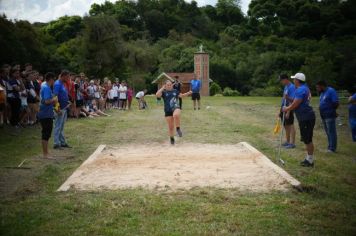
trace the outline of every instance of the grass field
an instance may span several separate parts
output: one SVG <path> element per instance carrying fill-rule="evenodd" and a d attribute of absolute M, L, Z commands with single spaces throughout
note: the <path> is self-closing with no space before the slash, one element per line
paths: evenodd
<path fill-rule="evenodd" d="M 299 162 L 304 158 L 304 147 L 299 140 L 299 129 L 297 133 L 297 148 L 293 150 L 282 150 L 282 156 L 286 163 L 285 169 L 302 183 L 306 191 L 300 192 L 292 189 L 287 192 L 257 193 L 242 192 L 236 189 L 197 188 L 190 191 L 166 192 L 153 192 L 143 189 L 137 189 L 116 191 L 82 192 L 70 191 L 61 194 L 55 191 L 87 157 L 101 144 L 117 146 L 121 144 L 144 144 L 169 142 L 161 105 L 157 106 L 153 98 L 149 98 L 150 109 L 145 111 L 134 110 L 129 112 L 109 111 L 112 116 L 94 119 L 68 120 L 65 131 L 69 142 L 74 148 L 52 153 L 63 157 L 56 161 L 40 160 L 40 127 L 26 129 L 17 134 L 7 128 L 1 130 L 0 141 L 0 198 L 0 235 L 238 235 L 356 235 L 356 144 L 352 143 L 348 125 L 338 127 L 339 147 L 337 155 L 326 153 L 326 137 L 318 119 L 315 130 L 316 166 L 308 169 L 300 167 Z M 275 149 L 277 145 L 277 137 L 272 135 L 279 98 L 267 98 L 239 97 L 233 98 L 215 97 L 204 98 L 202 111 L 193 111 L 191 102 L 186 98 L 183 103 L 182 128 L 186 136 L 177 142 L 178 146 L 181 142 L 234 144 L 246 140 L 275 162 Z M 32 168 L 25 170 L 4 168 L 17 165 L 26 158 L 24 166 Z M 345 103 L 340 110 L 344 124 L 347 110 Z"/>

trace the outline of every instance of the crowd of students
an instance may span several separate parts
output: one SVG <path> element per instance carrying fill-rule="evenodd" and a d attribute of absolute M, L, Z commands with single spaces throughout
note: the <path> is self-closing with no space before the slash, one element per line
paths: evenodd
<path fill-rule="evenodd" d="M 26 63 L 22 71 L 20 65 L 11 66 L 6 64 L 0 68 L 0 128 L 7 124 L 16 129 L 22 128 L 40 123 L 42 127 L 42 140 L 44 157 L 49 158 L 48 153 L 48 141 L 51 136 L 54 121 L 54 148 L 58 149 L 71 147 L 67 143 L 63 132 L 65 123 L 68 117 L 78 118 L 83 117 L 87 117 L 92 118 L 100 116 L 111 116 L 104 111 L 108 109 L 130 110 L 132 103 L 134 91 L 125 81 L 119 82 L 120 81 L 111 82 L 108 78 L 104 78 L 103 83 L 98 79 L 90 79 L 83 73 L 77 74 L 64 70 L 57 76 L 50 72 L 44 76 L 37 71 L 33 69 L 31 63 Z M 136 97 L 140 109 L 145 108 L 140 105 L 145 102 L 144 98 L 147 90 L 137 92 Z"/>

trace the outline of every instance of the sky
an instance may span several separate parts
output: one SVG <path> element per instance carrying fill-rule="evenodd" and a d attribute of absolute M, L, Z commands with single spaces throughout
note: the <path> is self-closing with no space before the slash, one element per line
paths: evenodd
<path fill-rule="evenodd" d="M 104 0 L 0 0 L 0 14 L 6 13 L 4 14 L 10 19 L 14 19 L 27 20 L 31 22 L 48 22 L 55 19 L 65 15 L 77 15 L 82 16 L 89 11 L 91 4 L 96 3 L 100 4 L 106 1 Z M 215 5 L 218 0 L 196 0 L 199 6 L 210 5 Z M 241 6 L 244 13 L 248 12 L 247 11 L 250 0 L 241 0 Z M 114 2 L 117 0 L 108 0 Z"/>

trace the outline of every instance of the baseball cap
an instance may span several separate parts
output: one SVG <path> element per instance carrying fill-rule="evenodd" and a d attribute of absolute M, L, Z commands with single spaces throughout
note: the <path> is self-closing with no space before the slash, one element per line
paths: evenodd
<path fill-rule="evenodd" d="M 302 73 L 297 73 L 293 76 L 290 77 L 293 79 L 297 79 L 304 82 L 306 81 L 306 78 L 304 74 Z"/>

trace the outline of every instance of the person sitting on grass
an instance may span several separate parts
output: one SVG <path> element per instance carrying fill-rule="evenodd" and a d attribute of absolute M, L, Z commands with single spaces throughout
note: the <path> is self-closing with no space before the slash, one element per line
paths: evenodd
<path fill-rule="evenodd" d="M 164 101 L 164 108 L 165 116 L 167 123 L 169 131 L 170 141 L 173 146 L 175 144 L 174 133 L 174 126 L 176 126 L 176 131 L 178 136 L 182 138 L 182 132 L 180 128 L 180 117 L 181 111 L 179 102 L 179 98 L 180 98 L 191 95 L 192 91 L 183 94 L 178 92 L 177 90 L 173 89 L 173 85 L 171 81 L 167 80 L 161 89 L 157 91 L 156 96 L 157 97 L 162 97 Z"/>
<path fill-rule="evenodd" d="M 52 159 L 54 159 L 53 158 L 49 156 L 48 147 L 48 140 L 50 139 L 53 127 L 54 111 L 53 112 L 54 106 L 54 104 L 58 102 L 58 101 L 57 97 L 54 97 L 52 91 L 51 87 L 53 86 L 55 79 L 55 75 L 50 72 L 45 75 L 46 84 L 45 82 L 41 87 L 40 96 L 40 109 L 38 114 L 37 115 L 41 125 L 42 129 L 42 142 L 43 158 Z"/>
<path fill-rule="evenodd" d="M 313 152 L 314 154 L 313 135 L 313 131 L 315 124 L 315 120 L 316 118 L 313 109 L 309 104 L 310 100 L 310 91 L 308 87 L 305 82 L 307 77 L 302 73 L 298 73 L 290 78 L 294 79 L 294 83 L 296 87 L 295 96 L 293 102 L 288 106 L 284 106 L 282 110 L 283 112 L 287 112 L 295 110 L 296 116 L 298 120 L 300 131 L 301 136 L 301 140 L 306 146 L 307 151 L 307 155 L 305 159 L 300 163 L 303 167 L 313 167 L 314 165 Z"/>

